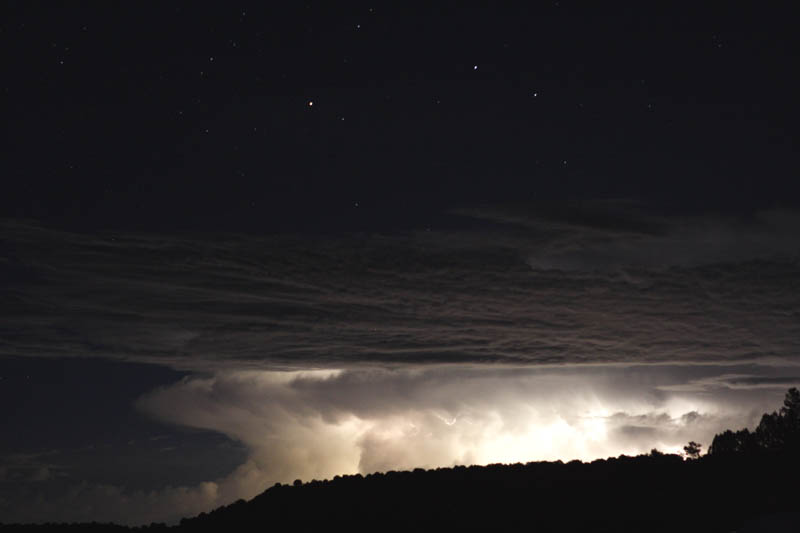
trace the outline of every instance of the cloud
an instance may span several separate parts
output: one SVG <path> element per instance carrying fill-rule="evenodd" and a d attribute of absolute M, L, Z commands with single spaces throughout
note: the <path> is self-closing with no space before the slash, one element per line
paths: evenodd
<path fill-rule="evenodd" d="M 258 370 L 226 372 L 204 377 L 192 377 L 144 395 L 138 402 L 139 409 L 165 422 L 217 431 L 243 443 L 250 450 L 247 460 L 229 475 L 194 487 L 162 490 L 165 502 L 180 500 L 181 509 L 204 509 L 254 495 L 277 482 L 331 478 L 341 474 L 469 464 L 603 457 L 647 452 L 653 448 L 676 453 L 689 439 L 708 444 L 715 433 L 730 427 L 753 426 L 762 412 L 778 404 L 781 392 L 753 397 L 748 390 L 719 396 L 687 392 L 665 392 L 662 385 L 684 381 L 687 368 L 647 368 L 611 370 L 607 367 L 539 370 L 458 366 L 391 370 L 379 369 L 339 371 L 275 372 Z M 125 504 L 127 523 L 131 516 L 165 519 L 167 506 L 160 505 L 143 515 L 128 512 L 141 507 Z M 156 496 L 140 493 L 125 500 L 135 502 Z M 719 367 L 705 367 L 703 372 L 720 373 Z"/>
<path fill-rule="evenodd" d="M 51 452 L 29 453 L 13 453 L 0 457 L 0 485 L 30 482 L 39 482 L 46 481 L 57 475 L 60 475 L 60 468 L 47 459 L 56 452 L 50 451 Z"/>
<path fill-rule="evenodd" d="M 782 375 L 723 374 L 723 375 L 694 379 L 684 384 L 675 384 L 663 387 L 665 390 L 676 391 L 710 391 L 722 389 L 741 390 L 775 389 L 784 390 L 792 386 L 800 385 L 800 376 Z M 794 369 L 786 369 L 787 373 Z"/>
<path fill-rule="evenodd" d="M 20 485 L 13 495 L 0 498 L 0 511 L 6 523 L 79 522 L 96 521 L 138 525 L 158 521 L 176 522 L 181 516 L 192 516 L 211 509 L 218 502 L 217 485 L 212 482 L 205 482 L 193 487 L 168 487 L 160 490 L 128 492 L 119 486 L 100 484 L 80 483 L 67 486 L 50 487 L 49 491 L 36 490 L 32 487 Z"/>
<path fill-rule="evenodd" d="M 689 439 L 708 445 L 714 434 L 728 428 L 753 427 L 762 413 L 779 405 L 783 389 L 680 388 L 690 382 L 716 383 L 730 376 L 781 375 L 787 368 L 745 366 L 693 365 L 514 367 L 490 365 L 429 365 L 398 368 L 323 369 L 302 371 L 225 370 L 190 376 L 141 396 L 136 405 L 141 412 L 166 424 L 221 433 L 246 447 L 245 460 L 227 474 L 190 485 L 164 486 L 135 491 L 119 483 L 75 481 L 47 456 L 20 456 L 0 469 L 10 473 L 0 480 L 0 514 L 4 521 L 114 521 L 133 525 L 158 521 L 172 522 L 244 498 L 250 498 L 277 482 L 331 478 L 342 474 L 457 465 L 596 458 L 648 452 L 653 448 L 676 453 Z M 44 465 L 57 474 L 49 481 L 37 481 L 36 475 Z M 151 460 L 154 469 L 163 461 L 156 452 Z M 161 447 L 160 432 L 152 442 Z"/>
<path fill-rule="evenodd" d="M 769 212 L 746 222 L 715 217 L 675 218 L 645 215 L 635 210 L 621 218 L 551 214 L 510 218 L 487 212 L 471 213 L 503 222 L 475 229 L 466 224 L 445 230 L 388 235 L 286 236 L 113 234 L 95 235 L 61 232 L 31 226 L 4 224 L 7 246 L 0 268 L 15 281 L 2 287 L 5 300 L 12 303 L 0 326 L 0 355 L 94 356 L 158 363 L 189 370 L 251 367 L 264 369 L 455 363 L 545 364 L 794 361 L 800 349 L 800 291 L 791 290 L 799 276 L 796 231 L 800 218 L 793 212 Z"/>
<path fill-rule="evenodd" d="M 458 464 L 600 457 L 660 449 L 674 452 L 691 439 L 707 444 L 717 431 L 755 425 L 762 412 L 773 410 L 797 373 L 800 338 L 796 213 L 770 212 L 745 222 L 715 217 L 677 218 L 650 215 L 632 206 L 589 212 L 510 213 L 502 210 L 461 213 L 481 219 L 480 230 L 468 224 L 426 232 L 382 235 L 276 236 L 233 235 L 81 234 L 5 222 L 0 257 L 0 294 L 8 304 L 0 313 L 0 355 L 103 358 L 160 364 L 195 372 L 179 382 L 147 394 L 138 402 L 141 410 L 162 422 L 221 433 L 245 445 L 248 458 L 227 475 L 137 491 L 111 481 L 75 483 L 46 461 L 28 465 L 0 464 L 5 487 L 0 495 L 3 520 L 114 520 L 132 523 L 175 519 L 254 495 L 275 482 L 331 477 L 337 474 Z"/>
<path fill-rule="evenodd" d="M 795 237 L 800 225 L 800 213 L 787 210 L 763 211 L 747 219 L 711 215 L 695 216 L 667 216 L 647 212 L 644 207 L 633 202 L 617 200 L 602 202 L 588 202 L 582 205 L 524 211 L 503 209 L 479 209 L 459 210 L 458 214 L 504 225 L 509 232 L 526 235 L 537 246 L 528 253 L 528 262 L 534 269 L 595 272 L 625 269 L 659 269 L 671 267 L 694 267 L 713 264 L 746 262 L 756 259 L 797 258 L 800 253 L 800 244 Z"/>

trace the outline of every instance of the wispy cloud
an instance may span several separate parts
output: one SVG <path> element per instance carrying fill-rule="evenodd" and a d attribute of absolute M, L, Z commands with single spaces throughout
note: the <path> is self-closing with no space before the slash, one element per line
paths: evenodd
<path fill-rule="evenodd" d="M 686 383 L 663 386 L 664 390 L 689 392 L 712 391 L 723 389 L 743 390 L 754 389 L 773 389 L 784 390 L 789 387 L 800 385 L 800 375 L 777 375 L 723 374 L 721 375 L 693 379 Z M 791 371 L 795 369 L 787 369 Z"/>
<path fill-rule="evenodd" d="M 677 362 L 794 360 L 800 348 L 800 298 L 795 213 L 769 212 L 747 223 L 712 217 L 676 220 L 640 215 L 615 223 L 529 216 L 521 220 L 483 211 L 470 214 L 499 219 L 498 227 L 387 235 L 352 235 L 339 237 L 143 235 L 86 235 L 6 223 L 2 268 L 8 281 L 2 288 L 6 306 L 0 331 L 0 353 L 11 355 L 92 355 L 163 363 L 186 368 L 217 368 L 231 362 L 268 368 L 344 367 L 360 364 L 474 363 L 557 364 L 612 362 Z"/>

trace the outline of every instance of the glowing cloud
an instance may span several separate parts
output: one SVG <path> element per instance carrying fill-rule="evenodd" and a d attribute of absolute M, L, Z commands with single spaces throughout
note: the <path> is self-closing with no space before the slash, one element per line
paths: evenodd
<path fill-rule="evenodd" d="M 188 379 L 145 395 L 138 404 L 142 410 L 164 421 L 218 431 L 244 443 L 250 450 L 249 460 L 224 479 L 215 481 L 217 504 L 251 497 L 276 482 L 330 478 L 336 475 L 443 466 L 595 458 L 648 452 L 653 448 L 677 453 L 688 440 L 707 442 L 721 429 L 749 425 L 781 395 L 761 400 L 765 406 L 754 407 L 752 397 L 738 396 L 666 392 L 658 388 L 680 380 L 677 369 L 640 367 L 636 371 L 583 368 L 545 370 L 459 367 L 437 367 L 424 369 L 287 372 L 249 371 L 220 373 L 211 377 Z"/>

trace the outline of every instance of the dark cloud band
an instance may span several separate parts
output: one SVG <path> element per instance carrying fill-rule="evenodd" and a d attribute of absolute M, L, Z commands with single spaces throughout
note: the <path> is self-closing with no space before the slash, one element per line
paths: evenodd
<path fill-rule="evenodd" d="M 501 221 L 490 230 L 454 229 L 397 235 L 356 235 L 316 237 L 222 235 L 76 234 L 11 223 L 3 225 L 3 320 L 0 329 L 0 354 L 33 356 L 96 356 L 162 363 L 185 368 L 215 368 L 228 362 L 272 368 L 343 367 L 362 364 L 484 363 L 533 364 L 794 361 L 800 351 L 800 289 L 794 230 L 798 219 L 790 213 L 770 213 L 749 224 L 712 218 L 679 221 L 638 215 L 642 226 L 656 229 L 635 232 L 633 222 L 589 225 L 557 218 L 501 218 L 493 212 L 472 213 Z"/>

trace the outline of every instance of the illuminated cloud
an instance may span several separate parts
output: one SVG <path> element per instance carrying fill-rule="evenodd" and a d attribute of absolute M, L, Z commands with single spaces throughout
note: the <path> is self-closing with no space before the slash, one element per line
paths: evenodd
<path fill-rule="evenodd" d="M 18 356 L 85 356 L 161 364 L 193 372 L 187 379 L 144 395 L 137 403 L 142 412 L 166 423 L 221 433 L 247 447 L 247 459 L 225 476 L 139 491 L 114 483 L 79 483 L 59 477 L 59 469 L 47 462 L 0 466 L 1 476 L 24 476 L 35 506 L 0 500 L 5 520 L 112 520 L 134 523 L 176 519 L 256 494 L 276 482 L 329 478 L 339 474 L 478 463 L 581 459 L 680 449 L 689 439 L 708 444 L 717 431 L 753 426 L 763 412 L 775 409 L 786 386 L 796 382 L 800 336 L 797 246 L 798 216 L 783 212 L 766 213 L 746 223 L 711 217 L 679 220 L 643 215 L 632 208 L 624 218 L 582 213 L 461 212 L 461 216 L 480 217 L 482 230 L 452 229 L 418 233 L 324 237 L 119 234 L 102 236 L 52 231 L 32 226 L 5 224 L 2 232 L 15 251 L 0 263 L 5 297 L 14 307 L 0 322 L 0 354 Z M 59 482 L 64 490 L 46 493 Z"/>
<path fill-rule="evenodd" d="M 762 412 L 776 406 L 782 393 L 755 397 L 747 391 L 717 396 L 701 392 L 667 393 L 664 389 L 685 379 L 686 368 L 641 367 L 634 369 L 585 368 L 536 370 L 515 368 L 434 367 L 397 370 L 318 371 L 298 372 L 240 371 L 187 379 L 143 396 L 138 404 L 143 411 L 170 423 L 217 431 L 244 443 L 250 451 L 248 460 L 225 478 L 214 481 L 214 506 L 253 496 L 276 482 L 332 478 L 336 475 L 441 466 L 596 458 L 649 452 L 653 448 L 676 454 L 689 439 L 708 444 L 715 433 L 730 427 L 753 426 Z M 186 491 L 185 495 L 208 495 L 195 488 Z M 716 374 L 719 367 L 703 367 L 703 373 Z"/>

